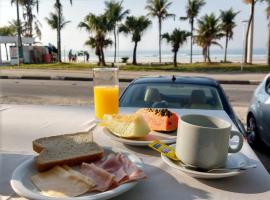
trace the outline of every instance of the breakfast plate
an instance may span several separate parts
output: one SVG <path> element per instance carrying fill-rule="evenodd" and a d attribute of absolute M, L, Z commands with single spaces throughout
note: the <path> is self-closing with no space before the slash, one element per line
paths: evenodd
<path fill-rule="evenodd" d="M 23 197 L 31 199 L 42 200 L 55 200 L 60 198 L 52 197 L 48 197 L 43 195 L 31 181 L 30 177 L 38 173 L 34 164 L 35 164 L 34 157 L 32 157 L 21 164 L 16 168 L 12 175 L 10 182 L 13 189 L 17 194 Z M 103 192 L 95 192 L 87 193 L 83 195 L 77 197 L 73 197 L 61 198 L 63 200 L 104 200 L 112 198 L 126 192 L 135 186 L 139 182 L 135 181 L 136 182 L 131 182 L 123 184 L 113 189 Z M 136 155 L 125 152 L 123 152 L 127 157 L 127 158 L 135 164 L 140 168 L 142 168 L 143 164 L 139 157 L 136 156 Z M 113 151 L 108 147 L 105 148 L 105 156 L 111 153 L 116 152 L 120 152 L 122 150 L 117 150 Z"/>
<path fill-rule="evenodd" d="M 166 144 L 171 144 L 176 142 L 176 131 L 168 133 L 164 133 L 160 132 L 152 131 L 146 136 L 141 138 L 136 138 L 132 139 L 119 137 L 112 133 L 111 131 L 104 127 L 103 129 L 103 133 L 104 133 L 113 140 L 116 141 L 126 144 L 130 145 L 139 146 L 146 146 L 156 140 L 158 140 Z"/>
<path fill-rule="evenodd" d="M 206 172 L 198 171 L 189 167 L 186 167 L 178 161 L 175 161 L 167 157 L 163 154 L 161 154 L 162 159 L 165 163 L 174 168 L 179 170 L 179 171 L 183 172 L 192 177 L 204 179 L 216 179 L 229 177 L 238 175 L 242 173 L 247 170 L 242 170 L 250 168 L 249 166 L 257 167 L 255 166 L 257 165 L 252 165 L 249 163 L 249 159 L 243 154 L 240 152 L 232 154 L 228 154 L 226 165 L 224 168 L 220 169 L 216 169 L 212 171 Z M 172 147 L 175 147 L 175 144 L 173 144 Z"/>

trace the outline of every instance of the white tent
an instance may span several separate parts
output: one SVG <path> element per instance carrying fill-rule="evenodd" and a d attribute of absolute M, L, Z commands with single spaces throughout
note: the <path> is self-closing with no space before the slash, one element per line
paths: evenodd
<path fill-rule="evenodd" d="M 13 44 L 17 44 L 17 40 L 18 40 L 16 36 L 0 36 L 0 65 L 2 62 L 1 45 L 2 44 L 9 44 L 7 43 L 11 44 L 9 43 Z M 34 42 L 34 38 L 26 37 L 22 37 L 22 43 L 25 44 L 33 44 Z"/>

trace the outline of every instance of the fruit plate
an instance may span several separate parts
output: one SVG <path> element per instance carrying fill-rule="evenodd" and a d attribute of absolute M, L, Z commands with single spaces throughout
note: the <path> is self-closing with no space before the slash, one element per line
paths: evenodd
<path fill-rule="evenodd" d="M 37 173 L 38 173 L 34 165 L 34 156 L 21 164 L 16 168 L 12 175 L 10 182 L 13 189 L 17 194 L 21 196 L 29 199 L 44 200 L 57 200 L 60 198 L 49 197 L 43 195 L 30 180 L 30 177 Z M 135 186 L 139 182 L 131 182 L 123 184 L 113 189 L 103 192 L 95 192 L 87 193 L 83 195 L 76 197 L 65 198 L 61 198 L 63 200 L 104 200 L 112 198 L 126 192 Z M 113 151 L 109 147 L 105 147 L 105 156 L 113 152 L 120 152 L 124 153 L 127 157 L 129 159 L 140 168 L 143 168 L 143 164 L 139 157 L 133 154 L 132 154 L 118 150 Z"/>
<path fill-rule="evenodd" d="M 109 130 L 105 127 L 102 128 L 104 134 L 105 134 L 113 140 L 116 141 L 126 144 L 136 146 L 146 146 L 151 143 L 155 140 L 158 140 L 166 144 L 171 144 L 176 142 L 176 136 L 177 132 L 176 131 L 168 133 L 164 133 L 160 132 L 152 131 L 145 137 L 140 138 L 136 138 L 132 139 L 119 137 L 114 134 Z"/>

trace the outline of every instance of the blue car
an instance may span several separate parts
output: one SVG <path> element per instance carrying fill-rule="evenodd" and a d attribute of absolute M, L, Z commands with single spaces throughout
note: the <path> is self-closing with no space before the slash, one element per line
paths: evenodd
<path fill-rule="evenodd" d="M 223 90 L 218 81 L 209 78 L 199 77 L 164 76 L 156 76 L 154 77 L 143 77 L 136 79 L 128 85 L 128 86 L 123 92 L 120 98 L 120 107 L 156 108 L 163 108 L 186 109 L 215 110 L 224 110 L 234 123 L 239 130 L 245 135 L 245 130 L 240 120 L 236 116 Z"/>

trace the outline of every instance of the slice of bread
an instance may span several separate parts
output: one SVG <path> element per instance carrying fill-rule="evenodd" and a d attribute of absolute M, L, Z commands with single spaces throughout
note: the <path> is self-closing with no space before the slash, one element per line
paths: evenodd
<path fill-rule="evenodd" d="M 39 171 L 44 171 L 49 169 L 57 165 L 67 165 L 71 166 L 80 164 L 83 162 L 90 162 L 101 159 L 103 156 L 104 152 L 103 148 L 98 145 L 94 142 L 92 140 L 89 133 L 85 132 L 70 134 L 41 138 L 33 141 L 33 150 L 40 154 L 36 158 L 36 166 Z"/>

